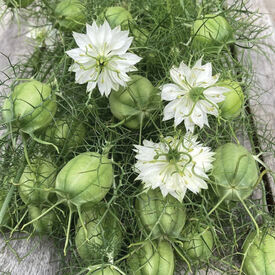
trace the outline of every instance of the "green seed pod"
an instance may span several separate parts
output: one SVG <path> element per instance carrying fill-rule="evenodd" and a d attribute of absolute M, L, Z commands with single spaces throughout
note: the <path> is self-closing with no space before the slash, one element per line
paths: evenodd
<path fill-rule="evenodd" d="M 132 31 L 132 33 L 134 37 L 134 42 L 139 46 L 145 46 L 147 42 L 149 34 L 149 33 L 146 29 L 142 28 L 136 29 L 138 28 L 133 28 Z"/>
<path fill-rule="evenodd" d="M 275 233 L 274 228 L 265 232 L 261 231 L 257 237 L 256 231 L 250 232 L 245 241 L 243 247 L 244 259 L 244 263 L 243 267 L 246 275 L 273 275 L 275 270 L 275 263 L 274 259 L 275 251 Z"/>
<path fill-rule="evenodd" d="M 114 259 L 117 255 L 120 249 L 122 242 L 122 233 L 120 225 L 118 221 L 110 212 L 106 212 L 106 208 L 105 206 L 90 208 L 90 209 L 81 213 L 82 218 L 87 230 L 87 239 L 85 233 L 80 221 L 79 219 L 76 228 L 76 235 L 75 240 L 76 246 L 78 253 L 83 260 L 87 262 L 91 262 L 93 260 L 97 260 L 99 261 L 103 259 L 109 261 Z"/>
<path fill-rule="evenodd" d="M 131 76 L 132 80 L 128 82 L 128 86 L 125 88 L 121 87 L 119 91 L 115 91 L 111 92 L 109 99 L 110 107 L 112 113 L 118 120 L 125 121 L 124 125 L 131 129 L 139 129 L 141 125 L 144 125 L 146 121 L 154 110 L 158 109 L 160 103 L 160 99 L 158 95 L 156 90 L 149 80 L 141 76 L 135 75 Z"/>
<path fill-rule="evenodd" d="M 8 6 L 9 7 L 24 8 L 25 8 L 30 5 L 30 4 L 34 2 L 34 0 L 5 0 L 5 1 Z"/>
<path fill-rule="evenodd" d="M 81 29 L 81 27 L 85 25 L 87 19 L 86 18 L 86 8 L 81 0 L 61 0 L 57 5 L 55 9 L 55 16 L 60 27 L 65 30 L 72 31 L 77 31 Z"/>
<path fill-rule="evenodd" d="M 56 189 L 59 196 L 67 200 L 75 206 L 79 207 L 86 203 L 94 203 L 98 202 L 103 199 L 109 190 L 112 184 L 113 180 L 113 173 L 112 162 L 106 157 L 98 153 L 92 152 L 86 152 L 77 156 L 68 162 L 62 169 L 59 173 L 56 180 Z"/>
<path fill-rule="evenodd" d="M 212 46 L 219 46 L 223 44 L 229 43 L 233 41 L 234 37 L 232 28 L 224 17 L 220 16 L 217 16 L 213 14 L 206 14 L 203 19 L 198 19 L 194 22 L 192 30 L 193 39 L 192 46 L 198 49 L 211 47 Z"/>
<path fill-rule="evenodd" d="M 184 205 L 172 196 L 168 195 L 164 198 L 159 189 L 154 190 L 150 189 L 147 193 L 143 192 L 137 199 L 136 202 L 136 208 L 138 220 L 141 225 L 147 232 L 153 238 L 157 238 L 161 236 L 166 236 L 170 237 L 177 238 L 181 232 L 184 226 L 186 219 L 186 213 Z"/>
<path fill-rule="evenodd" d="M 2 221 L 0 225 L 0 228 L 3 229 L 3 227 L 9 226 L 11 223 L 11 215 L 9 209 L 7 209 L 3 217 Z M 1 210 L 3 205 L 8 192 L 4 190 L 1 190 L 0 195 L 0 210 Z"/>
<path fill-rule="evenodd" d="M 213 167 L 212 174 L 214 178 L 214 190 L 218 196 L 226 200 L 237 201 L 245 199 L 251 195 L 257 182 L 258 176 L 257 164 L 253 157 L 243 146 L 231 143 L 227 143 L 219 147 L 216 152 L 215 159 L 213 163 Z"/>
<path fill-rule="evenodd" d="M 65 119 L 58 119 L 60 120 L 56 120 L 53 124 L 48 127 L 45 133 L 45 140 L 51 142 L 56 145 L 60 147 L 66 146 L 66 148 L 75 148 L 82 144 L 86 133 L 86 130 L 83 124 L 79 122 L 68 123 Z"/>
<path fill-rule="evenodd" d="M 99 266 L 94 266 L 86 268 L 90 271 L 85 275 L 120 275 L 123 274 L 119 272 L 117 268 L 113 266 L 109 266 L 105 267 L 101 265 L 97 265 Z"/>
<path fill-rule="evenodd" d="M 130 269 L 129 275 L 174 275 L 174 257 L 173 250 L 169 242 L 162 240 L 158 242 L 153 242 L 147 241 L 143 242 L 145 243 L 139 248 L 135 248 L 136 252 L 132 254 L 128 259 L 128 265 Z"/>
<path fill-rule="evenodd" d="M 5 100 L 2 113 L 4 121 L 7 123 L 12 123 L 12 126 L 21 130 L 27 133 L 31 133 L 42 128 L 46 126 L 50 123 L 54 116 L 57 108 L 55 94 L 51 90 L 50 86 L 47 85 L 35 80 L 31 80 L 20 84 L 15 87 L 10 97 Z"/>
<path fill-rule="evenodd" d="M 183 249 L 188 256 L 193 260 L 198 261 L 207 261 L 212 254 L 213 245 L 214 245 L 212 232 L 204 226 L 201 225 L 197 222 L 192 222 L 187 225 L 187 227 L 183 230 L 182 234 L 183 238 L 187 240 L 188 241 L 183 241 L 182 245 Z"/>
<path fill-rule="evenodd" d="M 36 232 L 37 233 L 42 235 L 46 234 L 50 234 L 53 232 L 53 228 L 56 223 L 57 223 L 57 219 L 55 214 L 54 211 L 50 211 L 49 213 L 37 220 L 33 223 L 33 226 Z M 30 221 L 38 217 L 46 211 L 47 211 L 47 208 L 42 208 L 33 205 L 29 205 L 28 208 Z"/>
<path fill-rule="evenodd" d="M 56 172 L 56 168 L 52 162 L 45 159 L 37 158 L 32 161 L 32 167 L 27 165 L 24 170 L 19 181 L 19 194 L 22 200 L 26 204 L 32 204 L 38 206 L 45 202 L 53 202 L 56 198 L 55 194 L 50 192 L 54 187 Z"/>
<path fill-rule="evenodd" d="M 222 116 L 226 119 L 230 119 L 235 118 L 240 114 L 244 101 L 244 97 L 242 89 L 238 82 L 237 82 L 230 80 L 224 80 L 214 85 L 217 86 L 224 87 L 230 89 L 230 91 L 229 91 L 224 94 L 226 97 L 224 101 L 220 103 L 219 104 L 219 108 L 220 106 Z"/>
<path fill-rule="evenodd" d="M 128 29 L 128 22 L 132 20 L 132 17 L 129 11 L 122 7 L 117 6 L 115 7 L 109 7 L 105 12 L 105 17 L 112 29 L 120 25 L 123 30 Z"/>

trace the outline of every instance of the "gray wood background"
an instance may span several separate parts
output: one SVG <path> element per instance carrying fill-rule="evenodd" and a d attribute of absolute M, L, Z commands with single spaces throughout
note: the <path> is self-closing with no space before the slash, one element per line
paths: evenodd
<path fill-rule="evenodd" d="M 14 240 L 8 242 L 6 236 L 0 237 L 0 274 L 25 275 L 42 275 L 61 274 L 58 270 L 58 263 L 54 248 L 52 241 L 45 239 L 34 238 L 29 240 L 24 239 L 20 239 L 20 235 L 14 235 Z M 275 55 L 266 47 L 266 52 L 272 62 L 268 63 L 264 57 L 256 53 L 252 54 L 253 65 L 255 72 L 255 77 L 261 88 L 269 92 L 260 97 L 261 106 L 257 106 L 251 101 L 253 112 L 257 115 L 260 129 L 262 121 L 267 122 L 275 138 L 275 79 L 274 75 L 275 69 Z M 12 70 L 10 70 L 10 62 L 15 65 L 22 60 L 32 50 L 24 35 L 24 27 L 18 28 L 18 24 L 11 20 L 11 16 L 5 16 L 0 23 L 0 82 L 7 78 L 2 72 L 12 76 Z M 275 0 L 252 0 L 253 7 L 260 10 L 264 14 L 262 18 L 262 24 L 269 25 L 270 27 L 269 31 L 274 30 L 275 14 Z M 274 156 L 265 154 L 265 160 L 271 168 L 275 171 L 275 167 Z M 275 45 L 275 33 L 267 39 L 267 43 Z M 2 86 L 0 89 L 0 95 L 9 92 L 8 89 Z M 0 15 L 4 8 L 3 3 L 0 1 Z M 275 197 L 275 188 L 273 183 L 272 187 Z M 13 253 L 13 249 L 17 251 L 17 255 Z M 205 274 L 203 270 L 200 274 Z M 251 91 L 257 93 L 260 91 Z M 31 255 L 27 254 L 32 251 Z M 216 274 L 214 271 L 212 274 Z"/>

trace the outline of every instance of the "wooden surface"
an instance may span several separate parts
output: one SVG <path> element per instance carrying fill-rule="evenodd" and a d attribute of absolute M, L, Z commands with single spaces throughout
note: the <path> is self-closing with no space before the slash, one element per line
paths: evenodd
<path fill-rule="evenodd" d="M 57 274 L 58 266 L 54 252 L 53 243 L 48 240 L 31 239 L 29 240 L 16 240 L 6 243 L 4 236 L 0 243 L 0 272 L 15 275 L 46 275 Z M 251 101 L 252 110 L 256 115 L 258 120 L 257 124 L 260 132 L 266 121 L 271 132 L 271 140 L 275 135 L 275 54 L 266 47 L 266 52 L 272 62 L 269 64 L 261 54 L 253 53 L 250 57 L 253 61 L 253 65 L 255 72 L 255 77 L 261 87 L 268 92 L 258 98 L 261 105 L 255 104 L 256 102 Z M 0 53 L 4 53 L 5 55 L 0 54 L 0 81 L 7 80 L 6 74 L 12 75 L 12 70 L 10 70 L 10 62 L 15 65 L 22 60 L 23 56 L 29 52 L 31 48 L 26 44 L 26 39 L 22 34 L 25 29 L 21 29 L 21 35 L 16 24 L 7 24 L 10 18 L 5 18 L 0 27 Z M 272 26 L 275 21 L 275 0 L 264 0 L 270 12 L 265 8 L 263 0 L 254 0 L 253 6 L 265 14 L 262 19 L 262 23 Z M 275 167 L 274 156 L 265 154 L 265 160 L 271 168 L 275 171 Z M 9 93 L 9 89 L 3 85 L 0 89 L 0 94 L 4 94 Z M 268 43 L 272 43 L 275 47 L 275 36 L 274 34 L 268 39 Z M 251 91 L 258 94 L 260 92 L 256 86 Z M 15 249 L 19 255 L 14 255 L 11 248 Z M 273 184 L 274 194 L 275 196 L 275 189 Z M 32 253 L 28 255 L 31 249 Z M 202 270 L 201 274 L 205 274 Z M 218 274 L 214 272 L 211 274 Z"/>

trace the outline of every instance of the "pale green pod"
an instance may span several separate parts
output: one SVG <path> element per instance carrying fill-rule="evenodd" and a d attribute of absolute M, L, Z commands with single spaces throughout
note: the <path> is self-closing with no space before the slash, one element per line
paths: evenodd
<path fill-rule="evenodd" d="M 77 31 L 81 29 L 85 24 L 87 19 L 86 18 L 86 8 L 82 0 L 61 0 L 57 5 L 54 11 L 55 15 L 55 17 L 60 27 L 65 30 L 72 31 Z"/>
<path fill-rule="evenodd" d="M 116 257 L 120 249 L 122 242 L 122 234 L 121 227 L 117 219 L 109 212 L 105 213 L 107 207 L 98 205 L 97 206 L 85 211 L 85 209 L 81 214 L 82 218 L 86 227 L 87 233 L 87 238 L 86 240 L 85 232 L 81 224 L 81 222 L 79 219 L 76 228 L 76 233 L 75 240 L 76 246 L 78 253 L 82 259 L 86 262 L 90 262 L 94 260 L 102 261 L 103 257 L 107 262 L 111 256 L 113 260 Z"/>
<path fill-rule="evenodd" d="M 243 252 L 245 256 L 244 262 L 243 269 L 246 275 L 273 275 L 275 271 L 275 231 L 272 229 L 264 231 L 260 231 L 260 233 L 257 237 L 257 232 L 255 231 L 250 232 L 245 241 L 243 247 Z"/>
<path fill-rule="evenodd" d="M 14 128 L 17 128 L 26 133 L 31 133 L 35 131 L 43 128 L 47 126 L 52 120 L 56 112 L 57 105 L 56 104 L 56 99 L 55 95 L 52 91 L 50 86 L 35 80 L 31 80 L 26 82 L 19 84 L 15 87 L 11 95 L 5 101 L 2 110 L 2 115 L 5 123 L 11 123 Z"/>
<path fill-rule="evenodd" d="M 128 24 L 132 19 L 132 17 L 129 11 L 122 7 L 117 6 L 115 7 L 109 7 L 105 12 L 105 17 L 112 29 L 120 25 L 123 30 L 126 29 L 128 29 Z"/>
<path fill-rule="evenodd" d="M 53 202 L 56 198 L 55 194 L 52 191 L 55 185 L 56 169 L 55 165 L 49 160 L 40 158 L 32 159 L 32 168 L 28 164 L 25 168 L 20 178 L 18 188 L 20 197 L 25 204 L 41 205 L 43 203 L 49 202 Z"/>
<path fill-rule="evenodd" d="M 81 122 L 77 122 L 69 123 L 67 120 L 63 119 L 59 119 L 55 121 L 54 122 L 54 123 L 47 128 L 45 134 L 45 139 L 46 141 L 51 142 L 59 147 L 61 147 L 65 146 L 66 148 L 73 149 L 77 147 L 83 143 L 86 132 L 86 128 L 84 126 Z"/>
<path fill-rule="evenodd" d="M 52 211 L 47 214 L 34 222 L 32 224 L 36 232 L 37 233 L 42 235 L 47 234 L 51 234 L 53 231 L 53 227 L 56 225 L 58 221 L 54 212 L 55 211 Z M 30 220 L 33 220 L 38 217 L 46 211 L 47 211 L 47 208 L 43 207 L 38 207 L 33 205 L 29 205 L 28 207 L 29 215 Z"/>
<path fill-rule="evenodd" d="M 182 233 L 182 237 L 187 240 L 182 242 L 182 246 L 185 253 L 193 260 L 201 261 L 205 261 L 209 259 L 211 257 L 214 244 L 213 235 L 210 229 L 206 227 L 201 225 L 197 222 L 192 222 L 187 225 L 187 226 Z"/>
<path fill-rule="evenodd" d="M 7 3 L 8 7 L 24 8 L 25 8 L 34 2 L 36 0 L 3 0 Z"/>
<path fill-rule="evenodd" d="M 113 173 L 112 162 L 107 157 L 95 152 L 85 152 L 75 157 L 66 164 L 59 173 L 56 180 L 56 188 L 58 195 L 62 198 L 68 200 L 72 204 L 79 207 L 86 203 L 96 203 L 103 199 L 111 187 L 113 180 Z"/>
<path fill-rule="evenodd" d="M 173 250 L 169 242 L 165 241 L 166 240 L 161 240 L 157 242 L 151 242 L 148 240 L 143 243 L 139 248 L 134 248 L 136 252 L 132 254 L 128 259 L 127 262 L 130 269 L 129 275 L 174 275 L 174 255 Z"/>
<path fill-rule="evenodd" d="M 117 268 L 114 268 L 116 267 L 111 265 L 105 266 L 101 265 L 97 265 L 97 266 L 88 267 L 87 270 L 88 268 L 89 272 L 85 274 L 88 275 L 120 275 L 123 274 L 119 272 Z"/>
<path fill-rule="evenodd" d="M 131 75 L 131 81 L 127 82 L 127 87 L 122 87 L 117 91 L 112 91 L 109 98 L 110 108 L 113 115 L 118 119 L 125 122 L 124 123 L 125 126 L 131 129 L 139 129 L 142 124 L 143 126 L 152 114 L 160 105 L 160 99 L 158 95 L 156 90 L 149 80 L 144 77 L 137 75 Z"/>
<path fill-rule="evenodd" d="M 220 109 L 221 109 L 221 114 L 224 118 L 229 119 L 236 118 L 240 114 L 244 101 L 244 95 L 241 87 L 238 82 L 230 80 L 223 80 L 223 81 L 216 83 L 215 86 L 224 87 L 229 89 L 229 91 L 225 93 L 224 92 L 225 98 L 225 100 L 218 104 Z"/>
<path fill-rule="evenodd" d="M 152 238 L 157 238 L 161 236 L 165 236 L 175 238 L 179 236 L 185 224 L 186 218 L 186 211 L 184 205 L 172 196 L 168 194 L 165 199 L 158 188 L 154 190 L 151 189 L 147 192 L 143 192 L 136 200 L 136 211 L 138 219 L 140 224 Z"/>
<path fill-rule="evenodd" d="M 233 31 L 232 27 L 229 24 L 225 18 L 219 15 L 219 16 L 212 14 L 206 14 L 203 19 L 196 19 L 193 25 L 192 30 L 193 39 L 192 46 L 199 49 L 213 46 L 217 46 L 228 43 L 232 42 L 234 38 Z"/>
<path fill-rule="evenodd" d="M 243 200 L 250 196 L 254 189 L 258 179 L 258 171 L 256 162 L 251 154 L 243 146 L 231 143 L 228 143 L 221 146 L 216 150 L 215 159 L 213 163 L 212 175 L 214 178 L 213 188 L 218 197 L 223 198 L 223 196 L 225 200 L 236 201 L 240 201 L 240 197 Z"/>

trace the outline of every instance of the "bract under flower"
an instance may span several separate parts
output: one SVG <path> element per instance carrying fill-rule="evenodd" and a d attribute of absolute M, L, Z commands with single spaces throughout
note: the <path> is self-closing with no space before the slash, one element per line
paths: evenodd
<path fill-rule="evenodd" d="M 161 95 L 162 99 L 170 102 L 164 109 L 164 120 L 168 120 L 174 118 L 174 122 L 175 126 L 179 125 L 183 121 L 184 121 L 186 129 L 192 132 L 194 131 L 194 126 L 197 125 L 201 128 L 205 125 L 209 126 L 208 121 L 207 114 L 218 116 L 219 112 L 217 103 L 222 102 L 225 98 L 224 93 L 229 91 L 228 88 L 215 86 L 215 83 L 219 80 L 219 75 L 212 76 L 212 66 L 210 62 L 202 66 L 202 59 L 199 59 L 194 66 L 190 68 L 182 62 L 179 67 L 173 66 L 170 71 L 170 75 L 174 83 L 165 84 L 161 88 L 162 90 Z"/>
<path fill-rule="evenodd" d="M 136 179 L 144 182 L 146 188 L 160 188 L 163 196 L 170 194 L 180 201 L 182 201 L 185 195 L 187 188 L 194 193 L 198 193 L 202 189 L 207 189 L 207 183 L 204 181 L 208 179 L 207 173 L 212 167 L 212 163 L 214 154 L 209 147 L 203 147 L 200 143 L 196 141 L 197 137 L 188 133 L 181 139 L 170 137 L 165 137 L 161 142 L 157 143 L 146 140 L 143 141 L 143 146 L 139 145 L 135 145 L 135 149 L 137 162 L 135 168 L 139 174 Z"/>
<path fill-rule="evenodd" d="M 88 83 L 87 92 L 92 92 L 97 85 L 101 94 L 108 96 L 112 89 L 117 91 L 120 86 L 126 86 L 126 83 L 131 79 L 126 73 L 136 70 L 135 64 L 141 60 L 140 57 L 132 53 L 127 52 L 132 42 L 133 38 L 128 36 L 130 32 L 126 31 L 121 31 L 120 26 L 113 29 L 110 28 L 109 24 L 106 20 L 103 25 L 98 26 L 94 21 L 91 27 L 88 23 L 86 26 L 87 34 L 73 33 L 74 38 L 79 48 L 73 49 L 66 52 L 75 62 L 70 68 L 70 70 L 76 73 L 75 82 L 81 84 Z"/>

